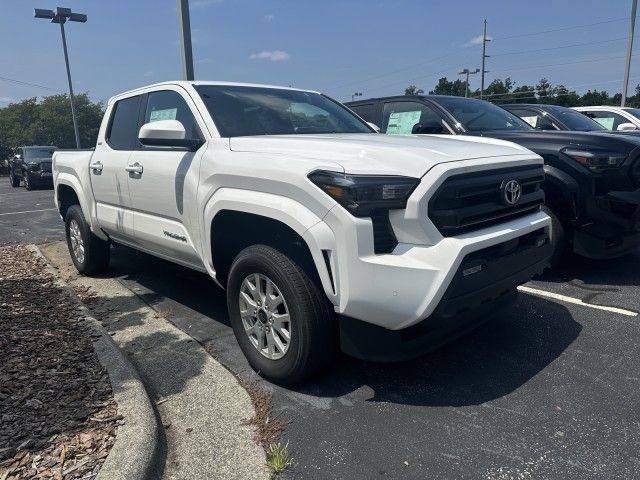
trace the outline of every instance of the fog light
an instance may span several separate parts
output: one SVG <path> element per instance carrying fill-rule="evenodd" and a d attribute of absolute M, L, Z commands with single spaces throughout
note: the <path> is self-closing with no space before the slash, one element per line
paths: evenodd
<path fill-rule="evenodd" d="M 481 264 L 471 267 L 467 268 L 462 271 L 463 276 L 469 276 L 479 272 L 483 269 Z"/>

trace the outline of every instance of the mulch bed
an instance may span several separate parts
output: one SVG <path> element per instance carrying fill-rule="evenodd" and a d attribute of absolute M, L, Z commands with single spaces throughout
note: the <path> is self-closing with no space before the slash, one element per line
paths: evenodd
<path fill-rule="evenodd" d="M 91 332 L 85 324 L 81 312 L 73 305 L 65 292 L 54 284 L 54 278 L 44 267 L 44 263 L 23 245 L 0 246 L 0 480 L 25 479 L 91 479 L 96 476 L 115 440 L 116 430 L 122 419 L 118 414 L 107 373 L 100 364 L 93 350 Z"/>

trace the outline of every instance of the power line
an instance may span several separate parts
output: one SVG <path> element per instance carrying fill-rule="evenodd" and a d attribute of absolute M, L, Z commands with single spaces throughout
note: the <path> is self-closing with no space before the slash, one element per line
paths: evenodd
<path fill-rule="evenodd" d="M 0 76 L 0 80 L 24 86 L 29 86 L 39 88 L 56 92 L 61 92 L 61 90 L 46 86 L 34 83 L 19 80 Z"/>
<path fill-rule="evenodd" d="M 500 70 L 495 70 L 492 72 L 507 72 L 527 70 L 534 69 L 550 67 L 555 66 L 562 66 L 578 64 L 585 63 L 592 63 L 625 58 L 624 56 L 619 56 L 615 57 L 608 57 L 595 59 L 576 61 L 570 62 L 566 62 L 551 64 L 527 66 L 518 67 L 518 66 Z M 634 54 L 633 57 L 640 55 L 640 54 Z"/>
<path fill-rule="evenodd" d="M 588 24 L 577 25 L 547 30 L 527 33 L 513 35 L 500 37 L 492 37 L 493 39 L 502 40 L 524 37 L 556 32 L 582 28 L 594 26 L 626 20 L 630 19 L 627 17 L 623 17 L 619 18 L 611 19 Z"/>
<path fill-rule="evenodd" d="M 562 49 L 566 48 L 570 48 L 582 46 L 594 45 L 608 43 L 624 40 L 628 37 L 621 37 L 619 38 L 607 40 L 592 42 L 581 43 L 551 47 L 539 49 L 516 51 L 501 53 L 492 54 L 492 56 L 501 56 L 514 55 L 526 53 L 530 53 Z"/>

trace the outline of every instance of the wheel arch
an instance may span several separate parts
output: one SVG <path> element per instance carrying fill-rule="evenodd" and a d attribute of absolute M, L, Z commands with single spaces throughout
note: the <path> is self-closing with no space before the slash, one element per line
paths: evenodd
<path fill-rule="evenodd" d="M 564 222 L 577 220 L 579 213 L 579 186 L 575 179 L 563 171 L 553 166 L 544 165 L 545 176 L 545 180 L 542 186 L 545 193 L 545 202 L 554 212 L 559 219 Z"/>

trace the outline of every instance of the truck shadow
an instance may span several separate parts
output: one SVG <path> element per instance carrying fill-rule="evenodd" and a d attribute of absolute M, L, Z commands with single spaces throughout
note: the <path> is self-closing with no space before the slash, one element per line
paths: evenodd
<path fill-rule="evenodd" d="M 579 335 L 582 327 L 564 306 L 541 298 L 521 294 L 516 304 L 498 313 L 486 324 L 450 344 L 416 359 L 400 363 L 384 364 L 361 361 L 342 355 L 321 375 L 306 383 L 284 389 L 260 379 L 250 368 L 237 345 L 229 324 L 225 295 L 206 275 L 123 248 L 114 251 L 111 274 L 120 275 L 123 282 L 132 284 L 149 304 L 168 310 L 171 321 L 211 351 L 227 368 L 249 381 L 257 381 L 265 388 L 273 392 L 276 400 L 283 397 L 313 404 L 313 398 L 331 401 L 362 401 L 363 386 L 369 392 L 364 400 L 372 402 L 388 402 L 412 405 L 447 406 L 477 405 L 509 394 L 530 380 L 560 356 Z"/>

